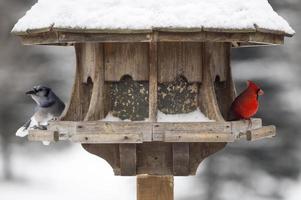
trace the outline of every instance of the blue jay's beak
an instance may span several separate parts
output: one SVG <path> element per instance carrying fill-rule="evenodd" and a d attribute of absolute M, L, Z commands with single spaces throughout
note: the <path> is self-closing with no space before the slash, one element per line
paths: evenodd
<path fill-rule="evenodd" d="M 36 94 L 36 91 L 34 90 L 29 90 L 31 91 L 27 91 L 26 94 L 29 95 Z"/>

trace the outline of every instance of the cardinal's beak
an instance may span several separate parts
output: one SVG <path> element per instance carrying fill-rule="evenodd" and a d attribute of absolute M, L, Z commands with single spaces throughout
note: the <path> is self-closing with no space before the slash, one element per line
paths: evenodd
<path fill-rule="evenodd" d="M 259 96 L 264 94 L 264 91 L 260 89 L 259 88 L 258 94 Z"/>

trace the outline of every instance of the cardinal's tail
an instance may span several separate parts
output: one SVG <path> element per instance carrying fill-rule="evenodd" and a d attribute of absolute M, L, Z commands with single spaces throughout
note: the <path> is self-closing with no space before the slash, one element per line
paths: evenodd
<path fill-rule="evenodd" d="M 230 109 L 227 116 L 227 121 L 234 121 L 239 120 L 239 119 L 235 113 Z"/>

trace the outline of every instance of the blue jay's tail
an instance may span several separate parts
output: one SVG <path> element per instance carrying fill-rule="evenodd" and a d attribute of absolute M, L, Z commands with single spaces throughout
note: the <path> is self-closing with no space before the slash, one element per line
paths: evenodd
<path fill-rule="evenodd" d="M 17 130 L 16 135 L 16 136 L 20 137 L 24 137 L 28 135 L 28 129 L 30 126 L 32 121 L 30 120 L 32 119 L 29 120 L 21 127 Z"/>
<path fill-rule="evenodd" d="M 16 135 L 16 136 L 20 137 L 24 137 L 28 135 L 30 129 L 34 129 L 34 128 L 39 125 L 38 124 L 34 117 L 31 118 L 31 119 L 27 121 L 24 125 L 17 130 Z M 45 145 L 49 145 L 50 143 L 51 142 L 46 141 L 41 142 Z"/>

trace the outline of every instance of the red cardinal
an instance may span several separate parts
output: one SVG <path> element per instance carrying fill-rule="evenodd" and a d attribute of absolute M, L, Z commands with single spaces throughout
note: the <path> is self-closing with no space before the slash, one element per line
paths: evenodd
<path fill-rule="evenodd" d="M 259 105 L 258 98 L 259 96 L 264 94 L 263 90 L 260 89 L 255 83 L 251 81 L 247 81 L 247 83 L 248 87 L 234 100 L 230 108 L 228 115 L 228 119 L 229 121 L 242 119 L 249 120 L 251 117 L 255 115 L 258 110 Z"/>

